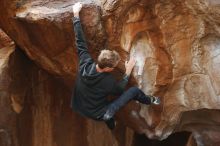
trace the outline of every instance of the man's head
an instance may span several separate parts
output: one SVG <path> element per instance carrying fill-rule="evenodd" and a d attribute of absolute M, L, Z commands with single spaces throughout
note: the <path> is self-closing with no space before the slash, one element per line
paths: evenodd
<path fill-rule="evenodd" d="M 103 70 L 105 72 L 109 72 L 113 71 L 114 67 L 116 67 L 120 60 L 120 56 L 119 55 L 116 51 L 106 50 L 102 50 L 99 56 L 98 57 L 98 63 L 97 63 L 99 68 Z"/>

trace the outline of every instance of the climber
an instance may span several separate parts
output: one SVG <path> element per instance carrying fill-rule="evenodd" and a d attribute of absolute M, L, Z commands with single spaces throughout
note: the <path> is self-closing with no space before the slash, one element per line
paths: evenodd
<path fill-rule="evenodd" d="M 146 96 L 139 88 L 135 87 L 130 88 L 124 92 L 125 86 L 127 85 L 129 77 L 133 68 L 135 64 L 135 60 L 132 58 L 128 61 L 125 62 L 125 66 L 126 70 L 123 79 L 117 83 L 113 76 L 110 74 L 118 64 L 120 60 L 120 56 L 116 51 L 108 50 L 102 50 L 97 60 L 97 64 L 94 62 L 89 53 L 87 47 L 80 21 L 79 13 L 82 7 L 82 3 L 76 3 L 73 7 L 73 12 L 74 14 L 73 21 L 77 51 L 79 58 L 79 65 L 78 78 L 77 76 L 72 98 L 71 105 L 74 111 L 76 111 L 82 115 L 89 118 L 100 121 L 105 121 L 109 129 L 113 129 L 115 127 L 114 114 L 123 106 L 132 99 L 136 100 L 144 104 L 159 104 L 161 100 L 157 97 L 153 96 Z M 112 101 L 108 101 L 106 97 L 109 95 L 115 95 L 120 97 Z"/>

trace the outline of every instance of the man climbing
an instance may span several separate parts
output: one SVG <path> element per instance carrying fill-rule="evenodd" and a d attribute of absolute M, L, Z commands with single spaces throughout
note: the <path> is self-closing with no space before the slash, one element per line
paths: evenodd
<path fill-rule="evenodd" d="M 130 88 L 124 92 L 126 86 L 128 82 L 129 77 L 135 64 L 135 60 L 131 58 L 128 62 L 125 62 L 125 66 L 126 70 L 125 74 L 122 80 L 117 83 L 113 76 L 109 73 L 114 70 L 120 60 L 120 56 L 116 51 L 106 50 L 102 50 L 99 56 L 98 55 L 97 63 L 94 62 L 89 53 L 80 22 L 79 13 L 82 7 L 82 3 L 76 3 L 73 7 L 73 12 L 74 14 L 73 21 L 77 51 L 79 58 L 79 67 L 78 76 L 75 84 L 74 91 L 71 104 L 73 110 L 78 112 L 82 115 L 90 118 L 96 120 L 105 121 L 108 127 L 111 129 L 115 128 L 114 114 L 122 107 L 128 102 L 132 99 L 136 100 L 144 104 L 159 104 L 160 102 L 159 98 L 152 96 L 146 96 L 139 88 L 135 87 Z M 109 95 L 115 95 L 120 97 L 112 101 L 108 101 L 106 97 Z"/>

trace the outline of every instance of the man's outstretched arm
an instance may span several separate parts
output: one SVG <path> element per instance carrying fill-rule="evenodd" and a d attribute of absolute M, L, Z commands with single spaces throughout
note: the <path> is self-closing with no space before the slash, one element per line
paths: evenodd
<path fill-rule="evenodd" d="M 79 14 L 80 11 L 82 7 L 82 4 L 80 3 L 76 3 L 73 7 L 73 12 L 74 14 L 73 21 L 75 36 L 76 45 L 77 49 L 77 52 L 79 56 L 80 62 L 80 66 L 87 62 L 91 60 L 91 57 L 88 51 L 87 43 L 86 43 L 84 35 L 80 21 Z"/>

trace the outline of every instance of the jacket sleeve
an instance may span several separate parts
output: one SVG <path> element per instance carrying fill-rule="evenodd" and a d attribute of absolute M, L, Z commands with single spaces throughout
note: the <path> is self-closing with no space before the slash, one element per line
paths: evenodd
<path fill-rule="evenodd" d="M 117 83 L 116 83 L 111 92 L 111 95 L 119 96 L 120 95 L 124 92 L 126 87 L 128 83 L 129 77 L 128 75 L 124 75 L 122 79 L 122 80 Z"/>
<path fill-rule="evenodd" d="M 75 36 L 75 41 L 77 49 L 77 51 L 79 58 L 80 62 L 79 60 L 79 65 L 80 67 L 86 63 L 91 61 L 92 59 L 88 51 L 87 43 L 86 42 L 82 28 L 80 21 L 80 18 L 76 17 L 73 17 L 72 19 L 74 28 Z"/>

